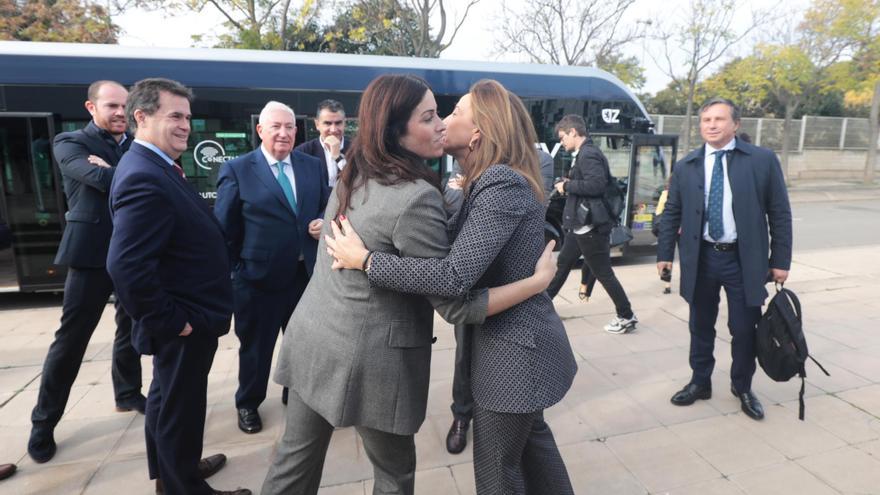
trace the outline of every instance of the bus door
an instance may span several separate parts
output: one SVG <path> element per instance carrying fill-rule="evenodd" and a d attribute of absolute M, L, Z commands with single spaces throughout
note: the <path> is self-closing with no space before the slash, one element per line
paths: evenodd
<path fill-rule="evenodd" d="M 52 159 L 51 146 L 55 131 L 53 116 L 47 113 L 0 113 L 0 291 L 55 289 L 63 287 L 66 270 L 53 264 L 63 229 L 61 221 L 64 201 L 58 175 Z"/>
<path fill-rule="evenodd" d="M 656 240 L 651 231 L 659 199 L 668 184 L 672 166 L 676 159 L 678 139 L 678 135 L 633 134 L 629 179 L 628 196 L 624 213 L 627 225 L 632 229 L 633 238 L 627 249 L 656 245 Z"/>

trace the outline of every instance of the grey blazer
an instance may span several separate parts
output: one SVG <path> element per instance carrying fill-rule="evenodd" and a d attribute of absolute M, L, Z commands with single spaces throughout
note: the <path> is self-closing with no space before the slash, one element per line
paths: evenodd
<path fill-rule="evenodd" d="M 312 278 L 293 315 L 284 335 L 275 374 L 276 382 L 295 390 L 306 404 L 334 426 L 360 425 L 395 434 L 414 434 L 422 424 L 426 412 L 433 331 L 433 306 L 447 320 L 454 323 L 481 323 L 485 317 L 488 301 L 488 290 L 467 294 L 467 298 L 430 298 L 371 287 L 365 272 L 352 270 L 333 271 L 322 235 Z M 386 187 L 373 181 L 352 194 L 352 208 L 345 214 L 368 248 L 417 257 L 445 256 L 449 249 L 446 219 L 441 192 L 422 180 Z M 338 207 L 338 195 L 332 194 L 326 209 L 323 233 L 328 234 Z"/>
<path fill-rule="evenodd" d="M 392 252 L 378 252 L 374 254 L 369 275 L 371 284 L 404 292 L 459 297 L 466 296 L 473 286 L 481 288 L 501 286 L 530 276 L 544 247 L 544 210 L 525 179 L 506 165 L 493 165 L 473 184 L 459 214 L 449 220 L 455 240 L 448 257 L 428 259 L 400 256 Z M 547 294 L 542 292 L 504 312 L 486 319 L 482 326 L 473 332 L 472 363 L 472 389 L 476 404 L 485 409 L 506 413 L 525 413 L 545 409 L 562 399 L 572 383 L 577 367 L 564 327 Z"/>

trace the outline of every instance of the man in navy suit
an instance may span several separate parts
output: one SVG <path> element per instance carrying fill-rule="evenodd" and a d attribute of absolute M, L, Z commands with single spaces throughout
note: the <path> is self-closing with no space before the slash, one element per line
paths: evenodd
<path fill-rule="evenodd" d="M 279 331 L 284 329 L 305 289 L 314 266 L 324 210 L 330 191 L 319 160 L 300 152 L 292 152 L 296 130 L 294 111 L 286 105 L 272 101 L 265 106 L 260 115 L 257 130 L 262 142 L 260 148 L 224 164 L 219 173 L 214 212 L 223 228 L 233 265 L 235 332 L 241 343 L 239 354 L 239 387 L 235 396 L 239 428 L 246 433 L 257 433 L 263 428 L 258 408 L 266 396 L 272 358 Z"/>
<path fill-rule="evenodd" d="M 44 362 L 37 402 L 31 416 L 33 426 L 28 445 L 29 455 L 38 463 L 49 461 L 55 454 L 54 428 L 61 419 L 89 341 L 103 313 L 114 287 L 104 265 L 112 229 L 108 203 L 109 187 L 118 163 L 131 144 L 131 138 L 126 132 L 125 105 L 128 92 L 118 82 L 100 80 L 90 85 L 85 105 L 93 120 L 83 129 L 59 134 L 54 141 L 54 155 L 61 173 L 69 210 L 65 213 L 66 226 L 54 263 L 68 266 L 60 327 L 56 333 Z M 142 378 L 139 354 L 134 349 L 131 342 L 131 321 L 117 301 L 116 308 L 116 333 L 113 346 L 111 373 L 117 410 L 121 412 L 134 410 L 144 413 L 145 399 L 141 393 Z"/>
<path fill-rule="evenodd" d="M 232 300 L 229 259 L 225 249 L 222 229 L 208 206 L 185 179 L 183 171 L 175 162 L 186 149 L 190 129 L 192 92 L 176 81 L 155 78 L 141 80 L 133 86 L 127 102 L 128 125 L 135 130 L 135 141 L 120 163 L 110 188 L 110 207 L 114 225 L 107 260 L 107 269 L 115 285 L 118 297 L 133 320 L 132 338 L 135 348 L 143 354 L 153 355 L 153 375 L 146 406 L 145 433 L 150 479 L 156 479 L 156 492 L 181 495 L 223 493 L 250 495 L 249 489 L 218 493 L 203 480 L 224 466 L 225 456 L 219 454 L 200 461 L 203 442 L 208 374 L 218 345 L 218 338 L 229 331 Z"/>
<path fill-rule="evenodd" d="M 691 337 L 689 357 L 692 374 L 690 382 L 670 399 L 673 404 L 686 405 L 711 397 L 711 376 L 715 362 L 713 355 L 716 323 L 721 287 L 725 289 L 728 308 L 728 327 L 732 337 L 731 393 L 740 399 L 743 412 L 753 419 L 762 419 L 765 411 L 751 388 L 752 377 L 756 369 L 755 332 L 767 292 L 764 284 L 771 280 L 782 284 L 787 279 L 792 253 L 792 230 L 791 211 L 782 172 L 776 155 L 770 150 L 754 146 L 736 137 L 740 119 L 739 110 L 730 100 L 714 97 L 700 108 L 700 129 L 705 145 L 693 151 L 675 165 L 664 212 L 659 227 L 657 263 L 658 272 L 672 268 L 676 237 L 679 243 L 681 270 L 680 292 L 690 305 L 689 325 Z"/>
<path fill-rule="evenodd" d="M 329 99 L 321 101 L 318 105 L 316 116 L 314 122 L 320 137 L 304 142 L 294 149 L 315 157 L 322 161 L 324 167 L 322 171 L 331 190 L 335 185 L 339 172 L 343 169 L 346 163 L 344 153 L 347 148 L 344 137 L 345 123 L 345 113 L 343 105 L 336 100 Z"/>

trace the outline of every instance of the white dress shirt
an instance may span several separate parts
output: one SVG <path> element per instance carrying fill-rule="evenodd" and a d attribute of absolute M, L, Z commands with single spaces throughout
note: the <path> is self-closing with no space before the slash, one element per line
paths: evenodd
<path fill-rule="evenodd" d="M 328 146 L 324 145 L 323 138 L 318 138 L 325 155 L 325 160 L 328 172 L 328 183 L 331 188 L 335 187 L 337 181 L 338 173 L 344 168 L 346 161 L 344 155 L 340 154 L 342 158 L 338 163 L 332 156 Z M 344 136 L 340 143 L 340 151 L 344 146 Z"/>
<path fill-rule="evenodd" d="M 714 153 L 717 149 L 706 143 L 705 146 L 704 169 L 705 173 L 704 196 L 704 213 L 703 239 L 710 242 L 729 243 L 735 242 L 737 238 L 737 234 L 732 205 L 732 195 L 728 175 L 728 157 L 729 153 L 725 153 L 722 158 L 723 168 L 723 192 L 722 211 L 723 227 L 724 235 L 719 239 L 712 239 L 708 232 L 708 203 L 711 185 L 712 173 L 715 163 L 715 157 Z M 719 149 L 726 151 L 735 149 L 735 138 Z"/>
<path fill-rule="evenodd" d="M 292 166 L 290 154 L 281 161 L 285 163 L 284 172 L 290 181 L 295 201 L 296 199 L 296 181 Z M 277 164 L 280 161 L 275 158 L 261 145 L 260 148 L 269 165 L 270 171 L 277 181 L 279 171 Z"/>

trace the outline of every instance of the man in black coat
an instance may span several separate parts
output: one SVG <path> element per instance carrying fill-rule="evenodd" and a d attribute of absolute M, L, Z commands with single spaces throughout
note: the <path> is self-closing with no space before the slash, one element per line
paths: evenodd
<path fill-rule="evenodd" d="M 344 137 L 345 123 L 345 113 L 343 105 L 336 100 L 329 99 L 321 101 L 318 105 L 315 121 L 315 126 L 319 133 L 319 137 L 305 142 L 294 149 L 317 158 L 323 163 L 322 173 L 328 185 L 331 189 L 335 186 L 338 174 L 344 167 L 346 163 L 344 153 L 347 148 Z"/>
<path fill-rule="evenodd" d="M 44 363 L 37 403 L 32 413 L 33 426 L 28 446 L 29 455 L 37 462 L 46 462 L 52 458 L 56 450 L 53 432 L 63 413 L 89 341 L 100 319 L 114 287 L 105 267 L 106 258 L 112 227 L 108 206 L 108 192 L 118 161 L 131 145 L 131 138 L 126 133 L 125 107 L 127 92 L 121 84 L 111 81 L 97 81 L 90 86 L 85 106 L 94 119 L 83 129 L 60 134 L 54 139 L 54 155 L 60 169 L 69 209 L 65 215 L 66 225 L 55 263 L 68 266 L 61 321 Z M 141 393 L 141 374 L 140 357 L 131 344 L 131 320 L 117 301 L 116 308 L 117 327 L 112 356 L 112 375 L 117 411 L 137 410 L 143 414 L 145 399 Z"/>
<path fill-rule="evenodd" d="M 690 305 L 689 325 L 691 337 L 689 359 L 692 375 L 690 382 L 670 399 L 674 405 L 689 405 L 697 400 L 711 398 L 711 376 L 715 362 L 713 355 L 720 291 L 723 286 L 727 298 L 728 326 L 732 339 L 731 392 L 740 399 L 743 412 L 754 420 L 764 418 L 763 408 L 751 388 L 752 377 L 756 369 L 755 333 L 767 293 L 765 283 L 770 280 L 781 283 L 787 279 L 792 250 L 792 224 L 790 207 L 781 168 L 774 152 L 750 144 L 736 137 L 740 119 L 738 108 L 729 100 L 714 97 L 700 108 L 700 131 L 705 143 L 675 165 L 659 230 L 657 256 L 657 271 L 671 270 L 676 240 L 678 240 L 681 278 L 680 293 Z"/>
<path fill-rule="evenodd" d="M 610 250 L 610 240 L 611 222 L 598 223 L 589 220 L 584 224 L 576 210 L 586 203 L 593 207 L 601 201 L 586 201 L 602 198 L 611 177 L 609 165 L 606 157 L 589 139 L 584 119 L 575 113 L 563 117 L 554 129 L 564 149 L 575 156 L 575 161 L 569 172 L 569 176 L 555 185 L 557 192 L 567 195 L 563 216 L 563 229 L 573 234 L 584 258 L 584 262 L 609 295 L 615 305 L 616 315 L 604 328 L 609 333 L 622 334 L 634 329 L 638 321 L 632 310 L 629 299 L 611 267 Z M 556 294 L 569 274 L 572 264 L 570 257 L 560 255 L 558 262 L 559 270 L 548 288 L 548 293 Z M 563 246 L 563 255 L 568 250 Z"/>
<path fill-rule="evenodd" d="M 208 376 L 218 344 L 218 338 L 229 331 L 232 303 L 229 258 L 221 228 L 208 205 L 185 179 L 183 171 L 175 162 L 186 149 L 190 128 L 190 90 L 176 81 L 155 78 L 139 81 L 133 86 L 126 105 L 129 124 L 135 131 L 135 138 L 130 150 L 120 163 L 110 188 L 110 207 L 114 226 L 107 257 L 107 269 L 116 286 L 117 296 L 133 320 L 132 340 L 137 350 L 153 357 L 153 378 L 150 387 L 145 416 L 145 438 L 150 479 L 157 479 L 155 491 L 178 495 L 224 494 L 251 495 L 249 490 L 221 492 L 212 489 L 204 480 L 222 467 L 227 459 L 221 453 L 201 460 L 206 409 Z"/>

